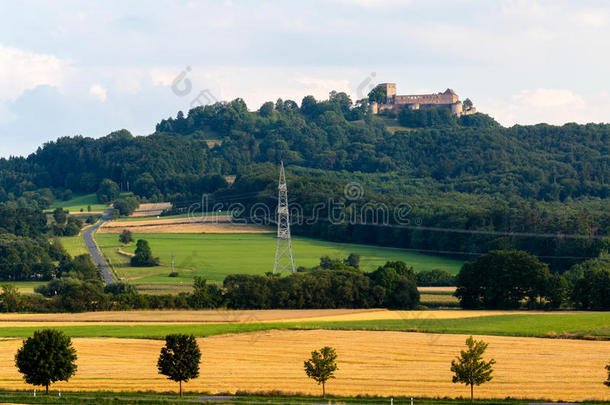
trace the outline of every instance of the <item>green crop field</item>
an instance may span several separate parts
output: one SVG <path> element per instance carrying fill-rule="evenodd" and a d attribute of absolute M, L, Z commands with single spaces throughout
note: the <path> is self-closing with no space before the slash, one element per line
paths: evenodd
<path fill-rule="evenodd" d="M 119 249 L 128 253 L 135 252 L 135 243 L 122 248 L 117 234 L 96 234 L 98 244 L 109 258 L 119 275 L 136 283 L 165 283 L 191 285 L 194 276 L 202 276 L 212 282 L 221 282 L 226 275 L 238 273 L 247 274 L 263 274 L 272 270 L 276 244 L 274 235 L 268 234 L 134 234 L 134 239 L 144 239 L 148 241 L 154 255 L 161 259 L 161 266 L 149 268 L 134 268 L 129 266 L 130 257 L 118 253 Z M 297 266 L 313 267 L 318 264 L 321 256 L 329 256 L 333 258 L 344 258 L 353 252 L 361 255 L 361 268 L 366 271 L 371 271 L 389 260 L 402 260 L 414 267 L 416 271 L 435 269 L 443 269 L 455 274 L 461 266 L 461 261 L 415 253 L 404 250 L 362 245 L 335 243 L 300 237 L 293 237 L 293 250 Z M 172 252 L 175 258 L 175 267 L 178 277 L 170 277 Z"/>
<path fill-rule="evenodd" d="M 60 237 L 59 239 L 61 243 L 64 247 L 73 257 L 84 254 L 89 254 L 89 252 L 84 241 L 83 237 L 79 235 L 80 236 Z"/>
<path fill-rule="evenodd" d="M 56 208 L 60 207 L 74 214 L 78 213 L 82 210 L 86 213 L 90 204 L 92 211 L 103 211 L 109 208 L 107 205 L 98 203 L 96 194 L 74 194 L 73 198 L 66 201 L 56 200 L 48 211 L 52 211 Z"/>
<path fill-rule="evenodd" d="M 345 321 L 297 321 L 254 323 L 220 323 L 139 325 L 135 328 L 133 324 L 68 326 L 64 325 L 55 327 L 74 337 L 98 337 L 147 338 L 160 339 L 171 333 L 184 333 L 202 337 L 224 334 L 243 333 L 271 330 L 320 329 L 335 330 L 357 330 L 422 332 L 452 334 L 465 334 L 534 337 L 552 337 L 566 334 L 578 337 L 590 336 L 602 339 L 610 339 L 610 312 L 590 313 L 566 313 L 497 315 L 452 319 L 435 318 L 435 311 L 422 311 L 421 317 L 410 319 Z M 0 337 L 22 337 L 31 335 L 38 327 L 7 326 L 0 329 Z"/>

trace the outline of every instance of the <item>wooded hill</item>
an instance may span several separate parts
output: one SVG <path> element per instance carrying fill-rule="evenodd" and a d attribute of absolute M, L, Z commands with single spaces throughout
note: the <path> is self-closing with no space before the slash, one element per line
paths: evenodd
<path fill-rule="evenodd" d="M 493 249 L 519 248 L 532 252 L 561 270 L 587 257 L 595 257 L 610 244 L 604 239 L 510 235 L 506 233 L 567 234 L 598 237 L 610 235 L 610 125 L 599 124 L 551 126 L 545 124 L 504 128 L 483 113 L 457 118 L 443 110 L 404 111 L 397 116 L 370 116 L 366 99 L 353 104 L 346 94 L 332 92 L 328 100 L 317 101 L 309 95 L 299 104 L 290 100 L 265 103 L 258 111 L 249 111 L 242 99 L 198 108 L 161 121 L 152 135 L 135 137 L 124 129 L 102 138 L 66 137 L 48 143 L 26 158 L 0 159 L 0 202 L 17 201 L 19 206 L 46 207 L 68 189 L 75 192 L 95 192 L 105 177 L 143 197 L 153 200 L 187 201 L 200 199 L 202 193 L 215 193 L 216 201 L 240 201 L 247 205 L 273 196 L 280 159 L 287 167 L 291 199 L 303 205 L 307 216 L 315 204 L 333 198 L 346 202 L 343 192 L 346 182 L 357 181 L 363 185 L 364 195 L 357 203 L 382 202 L 392 207 L 404 202 L 410 206 L 410 225 L 477 232 L 473 233 L 380 226 L 334 225 L 321 221 L 311 226 L 294 226 L 294 232 L 336 240 L 372 243 L 441 252 L 466 258 Z M 225 175 L 237 175 L 236 183 L 228 190 Z"/>

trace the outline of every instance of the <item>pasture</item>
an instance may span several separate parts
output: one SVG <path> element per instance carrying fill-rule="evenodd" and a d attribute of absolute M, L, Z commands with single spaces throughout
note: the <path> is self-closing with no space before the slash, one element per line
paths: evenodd
<path fill-rule="evenodd" d="M 184 385 L 186 390 L 205 392 L 267 391 L 274 390 L 319 395 L 320 387 L 306 377 L 303 371 L 303 361 L 314 350 L 326 344 L 337 348 L 339 369 L 334 380 L 327 384 L 329 394 L 352 396 L 363 394 L 376 396 L 457 397 L 469 395 L 466 386 L 451 383 L 450 363 L 463 347 L 467 335 L 443 335 L 382 331 L 274 330 L 249 333 L 212 336 L 197 340 L 203 353 L 200 376 Z M 486 357 L 497 360 L 492 381 L 476 389 L 477 396 L 488 398 L 544 398 L 558 400 L 609 399 L 608 388 L 603 385 L 609 345 L 605 342 L 486 336 L 489 347 Z M 70 381 L 53 384 L 55 389 L 67 390 L 140 391 L 149 390 L 158 392 L 175 391 L 177 385 L 157 373 L 156 361 L 163 342 L 159 340 L 104 338 L 74 338 L 74 345 L 78 354 L 78 372 Z M 13 355 L 21 343 L 21 339 L 6 339 L 0 342 L 0 378 L 4 389 L 23 389 L 27 387 L 13 365 Z"/>
<path fill-rule="evenodd" d="M 109 258 L 120 277 L 139 284 L 161 284 L 163 288 L 180 287 L 181 283 L 189 288 L 195 276 L 201 276 L 212 282 L 221 282 L 226 275 L 238 273 L 249 274 L 263 274 L 272 270 L 276 243 L 274 235 L 270 234 L 134 234 L 134 239 L 144 239 L 148 241 L 154 255 L 160 258 L 162 266 L 146 268 L 134 268 L 129 266 L 129 257 L 118 252 L 134 253 L 135 243 L 123 247 L 118 240 L 118 234 L 98 234 L 96 236 L 97 243 Z M 313 267 L 318 264 L 321 256 L 329 256 L 337 259 L 347 257 L 351 252 L 361 254 L 361 268 L 366 271 L 372 271 L 389 260 L 402 260 L 414 267 L 416 271 L 435 269 L 443 269 L 455 274 L 459 271 L 462 261 L 437 257 L 403 250 L 363 245 L 336 243 L 301 237 L 293 237 L 293 250 L 297 266 Z M 175 258 L 175 269 L 179 273 L 179 277 L 169 277 L 172 253 Z"/>
<path fill-rule="evenodd" d="M 48 211 L 52 211 L 56 208 L 60 207 L 68 211 L 73 214 L 81 212 L 81 210 L 87 214 L 88 206 L 91 206 L 91 212 L 95 212 L 100 213 L 108 209 L 110 207 L 107 205 L 98 203 L 96 194 L 74 194 L 70 200 L 64 201 L 58 200 L 54 201 L 51 207 Z"/>

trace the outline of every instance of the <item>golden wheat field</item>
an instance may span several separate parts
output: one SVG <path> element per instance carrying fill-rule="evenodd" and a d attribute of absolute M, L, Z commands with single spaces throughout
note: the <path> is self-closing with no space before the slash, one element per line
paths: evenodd
<path fill-rule="evenodd" d="M 319 393 L 319 387 L 304 375 L 303 362 L 312 350 L 326 344 L 337 348 L 339 369 L 335 380 L 329 381 L 328 390 L 332 394 L 348 395 L 467 396 L 467 387 L 451 383 L 450 361 L 463 347 L 467 336 L 414 333 L 351 331 L 316 331 L 274 331 L 246 334 L 214 336 L 198 340 L 203 354 L 200 377 L 186 384 L 186 389 L 213 392 L 233 392 L 237 390 L 278 390 L 315 394 Z M 610 399 L 610 390 L 601 383 L 605 379 L 604 366 L 610 357 L 610 342 L 484 336 L 489 345 L 487 357 L 496 358 L 494 380 L 476 389 L 476 394 L 481 397 L 549 398 L 557 400 Z M 64 390 L 175 390 L 177 386 L 156 373 L 156 362 L 162 341 L 107 338 L 81 338 L 73 340 L 78 353 L 78 373 L 67 383 L 59 383 L 55 386 Z M 13 389 L 26 387 L 13 365 L 14 354 L 20 344 L 20 339 L 0 340 L 0 388 Z"/>
<path fill-rule="evenodd" d="M 10 313 L 0 314 L 0 325 L 13 326 L 14 322 L 25 323 L 32 322 L 49 323 L 53 325 L 76 322 L 88 324 L 104 322 L 113 323 L 119 322 L 136 323 L 160 323 L 177 322 L 181 323 L 206 322 L 249 322 L 342 321 L 408 319 L 420 319 L 424 318 L 439 319 L 452 319 L 482 316 L 506 315 L 524 312 L 508 311 L 481 311 L 459 310 L 417 311 L 393 311 L 385 309 L 317 309 L 295 310 L 231 310 L 220 309 L 216 310 L 156 310 L 116 311 L 108 311 L 77 313 L 38 314 Z M 542 313 L 528 310 L 528 314 Z M 552 317 L 554 313 L 545 313 Z"/>

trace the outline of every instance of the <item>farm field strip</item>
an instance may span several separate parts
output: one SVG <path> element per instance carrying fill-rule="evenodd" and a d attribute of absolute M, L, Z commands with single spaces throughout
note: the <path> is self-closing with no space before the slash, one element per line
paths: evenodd
<path fill-rule="evenodd" d="M 0 313 L 0 322 L 10 322 L 14 321 L 27 322 L 120 322 L 155 322 L 159 323 L 172 322 L 229 322 L 268 321 L 349 321 L 421 319 L 425 317 L 432 317 L 444 319 L 466 318 L 484 316 L 526 314 L 542 314 L 547 315 L 564 314 L 560 312 L 555 313 L 526 311 L 449 310 L 427 311 L 415 311 L 379 309 L 303 309 L 299 310 L 283 309 L 259 310 L 236 310 L 217 309 L 213 310 L 144 310 L 122 311 L 108 311 L 73 313 L 53 313 L 49 314 L 33 313 Z"/>
<path fill-rule="evenodd" d="M 253 318 L 243 322 L 173 323 L 169 322 L 156 324 L 136 323 L 110 323 L 85 325 L 55 324 L 49 321 L 48 325 L 64 331 L 68 335 L 75 337 L 153 338 L 158 339 L 172 333 L 184 333 L 202 337 L 226 334 L 236 334 L 261 331 L 282 330 L 307 330 L 322 329 L 327 330 L 420 332 L 450 334 L 471 334 L 505 336 L 540 337 L 589 337 L 604 340 L 610 339 L 610 313 L 538 315 L 532 314 L 482 316 L 467 318 L 444 319 L 435 317 L 432 310 L 429 314 L 423 313 L 420 318 L 381 320 L 338 321 L 324 321 L 306 320 L 298 322 L 292 321 L 274 321 L 262 322 Z M 21 337 L 30 335 L 41 326 L 11 326 L 9 321 L 0 330 L 0 337 Z M 609 350 L 610 343 L 603 342 Z"/>
<path fill-rule="evenodd" d="M 267 331 L 255 333 L 207 337 L 198 341 L 203 354 L 200 377 L 184 385 L 186 390 L 221 392 L 276 390 L 319 395 L 320 387 L 304 375 L 302 361 L 323 344 L 337 348 L 339 369 L 334 380 L 327 384 L 328 392 L 335 395 L 436 396 L 468 396 L 468 390 L 465 386 L 451 383 L 450 362 L 464 346 L 466 335 L 443 335 L 416 333 L 314 330 L 310 331 Z M 484 337 L 490 345 L 485 357 L 497 360 L 493 381 L 476 388 L 477 397 L 490 398 L 544 398 L 558 400 L 609 399 L 608 389 L 601 383 L 606 377 L 604 367 L 607 361 L 609 347 L 607 342 L 601 342 L 505 337 Z M 103 338 L 78 338 L 73 341 L 78 354 L 78 372 L 70 381 L 54 384 L 55 389 L 69 390 L 176 391 L 176 384 L 157 374 L 156 361 L 163 341 Z M 14 354 L 21 342 L 18 338 L 0 341 L 0 383 L 3 389 L 29 389 L 13 365 Z"/>

